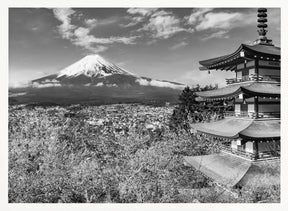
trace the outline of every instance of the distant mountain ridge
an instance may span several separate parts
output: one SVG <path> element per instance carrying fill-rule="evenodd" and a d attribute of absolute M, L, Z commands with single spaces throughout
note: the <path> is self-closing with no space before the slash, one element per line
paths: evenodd
<path fill-rule="evenodd" d="M 35 103 L 44 101 L 65 103 L 68 102 L 74 103 L 89 102 L 94 102 L 96 101 L 101 104 L 101 100 L 107 102 L 118 102 L 122 101 L 127 102 L 135 102 L 151 100 L 162 101 L 177 101 L 178 95 L 185 85 L 176 82 L 172 82 L 164 80 L 158 80 L 139 76 L 121 68 L 114 64 L 109 62 L 99 55 L 88 55 L 58 72 L 58 73 L 32 80 L 30 86 L 25 88 L 10 90 L 10 98 L 11 102 L 20 103 L 30 103 L 30 101 Z M 26 94 L 19 94 L 20 91 Z"/>
<path fill-rule="evenodd" d="M 76 62 L 60 71 L 59 73 L 40 78 L 32 81 L 32 85 L 36 88 L 42 88 L 51 86 L 72 85 L 97 86 L 120 86 L 129 87 L 137 85 L 146 86 L 154 86 L 171 88 L 176 89 L 182 89 L 184 85 L 179 83 L 167 81 L 157 80 L 146 77 L 140 77 L 128 71 L 121 68 L 114 64 L 109 62 L 99 55 L 89 55 Z"/>

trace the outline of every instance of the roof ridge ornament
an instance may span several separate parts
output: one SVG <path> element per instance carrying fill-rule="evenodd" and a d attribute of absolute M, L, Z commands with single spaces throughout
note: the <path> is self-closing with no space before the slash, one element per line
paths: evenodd
<path fill-rule="evenodd" d="M 273 45 L 272 40 L 267 38 L 266 35 L 268 31 L 266 28 L 268 27 L 267 22 L 268 22 L 267 17 L 267 9 L 265 8 L 258 8 L 258 12 L 257 17 L 258 17 L 257 21 L 258 23 L 257 25 L 259 37 L 256 41 L 254 41 L 255 46 L 256 44 Z"/>

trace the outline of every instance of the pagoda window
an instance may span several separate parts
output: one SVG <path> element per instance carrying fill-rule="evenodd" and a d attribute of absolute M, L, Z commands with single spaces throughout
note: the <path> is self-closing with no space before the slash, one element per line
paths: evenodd
<path fill-rule="evenodd" d="M 258 106 L 260 114 L 261 113 L 280 113 L 280 104 L 260 104 Z"/>
<path fill-rule="evenodd" d="M 238 79 L 242 79 L 242 71 L 237 71 L 236 74 L 236 78 Z"/>
<path fill-rule="evenodd" d="M 237 139 L 236 143 L 237 141 L 237 150 L 242 151 L 242 152 L 246 150 L 246 145 L 242 143 L 242 139 Z"/>
<path fill-rule="evenodd" d="M 231 140 L 231 147 L 232 149 L 237 150 L 238 148 L 237 144 L 237 140 L 233 140 L 232 142 Z"/>
<path fill-rule="evenodd" d="M 270 141 L 261 141 L 257 143 L 258 145 L 258 149 L 259 157 L 262 158 L 268 156 L 270 156 L 274 154 L 274 155 L 278 153 L 275 153 L 278 151 L 279 141 L 274 142 Z"/>
<path fill-rule="evenodd" d="M 254 113 L 255 112 L 254 105 L 255 104 L 248 104 L 248 113 Z"/>
<path fill-rule="evenodd" d="M 246 103 L 247 104 L 242 103 L 241 106 L 241 112 L 248 112 L 248 104 Z"/>
<path fill-rule="evenodd" d="M 247 143 L 246 141 L 245 147 L 245 151 L 249 153 L 254 153 L 254 143 L 252 141 L 248 141 Z"/>
<path fill-rule="evenodd" d="M 246 63 L 246 67 L 254 67 L 255 65 L 255 61 L 253 60 L 254 61 L 249 61 Z"/>
<path fill-rule="evenodd" d="M 255 74 L 255 69 L 253 68 L 251 69 L 249 69 L 249 75 L 254 74 Z"/>
<path fill-rule="evenodd" d="M 260 68 L 259 69 L 259 75 L 264 76 L 272 76 L 270 75 L 275 76 L 280 76 L 280 70 L 274 69 Z"/>
<path fill-rule="evenodd" d="M 240 104 L 235 104 L 235 112 L 236 114 L 240 114 L 241 111 Z"/>
<path fill-rule="evenodd" d="M 237 70 L 243 69 L 244 67 L 244 63 L 239 63 L 241 64 L 237 64 Z"/>
<path fill-rule="evenodd" d="M 249 75 L 249 69 L 243 69 L 242 72 L 242 77 L 245 76 Z"/>

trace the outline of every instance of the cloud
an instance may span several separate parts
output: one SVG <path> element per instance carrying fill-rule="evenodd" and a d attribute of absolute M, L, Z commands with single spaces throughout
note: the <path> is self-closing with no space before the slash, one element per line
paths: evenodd
<path fill-rule="evenodd" d="M 73 34 L 72 31 L 77 27 L 71 24 L 71 17 L 69 17 L 75 13 L 76 12 L 72 9 L 68 8 L 57 8 L 52 10 L 55 16 L 55 18 L 59 20 L 62 24 L 58 26 L 58 28 L 59 32 L 63 39 L 67 39 L 71 38 Z"/>
<path fill-rule="evenodd" d="M 20 81 L 22 82 L 19 81 L 17 82 L 12 82 L 14 83 L 9 82 L 9 88 L 24 88 L 29 86 L 29 82 L 28 81 L 24 82 Z"/>
<path fill-rule="evenodd" d="M 127 11 L 127 13 L 130 15 L 125 18 L 128 19 L 129 23 L 125 24 L 120 24 L 121 27 L 131 27 L 136 25 L 142 22 L 143 22 L 151 15 L 156 11 L 157 11 L 157 8 L 129 8 Z"/>
<path fill-rule="evenodd" d="M 184 19 L 188 21 L 186 22 L 191 25 L 193 25 L 197 23 L 199 21 L 203 20 L 203 18 L 204 14 L 213 10 L 212 8 L 201 8 L 199 9 L 193 9 L 193 11 L 190 16 L 185 16 Z"/>
<path fill-rule="evenodd" d="M 107 49 L 107 47 L 102 45 L 108 44 L 119 43 L 130 44 L 134 44 L 134 42 L 137 37 L 138 36 L 124 37 L 118 37 L 100 38 L 96 38 L 95 36 L 88 34 L 90 33 L 90 29 L 82 27 L 78 27 L 74 32 L 74 38 L 72 41 L 73 44 L 77 46 L 84 47 L 84 48 L 96 53 L 97 52 L 103 51 Z M 93 46 L 95 45 L 93 44 L 103 44 L 101 45 Z"/>
<path fill-rule="evenodd" d="M 165 39 L 169 38 L 175 34 L 179 32 L 183 32 L 183 31 L 191 33 L 195 30 L 191 28 L 188 29 L 181 27 L 180 23 L 181 23 L 180 19 L 170 13 L 169 13 L 158 11 L 157 14 L 151 16 L 148 23 L 143 26 L 144 27 L 138 30 L 139 31 L 147 31 L 151 32 L 153 38 L 161 38 Z"/>
<path fill-rule="evenodd" d="M 137 29 L 136 32 L 148 32 L 149 36 L 153 38 L 161 39 L 165 39 L 169 38 L 175 34 L 179 32 L 183 32 L 183 31 L 191 33 L 195 30 L 191 28 L 185 28 L 181 26 L 182 22 L 182 20 L 177 17 L 170 11 L 160 10 L 156 8 L 131 8 L 127 10 L 128 11 L 126 12 L 132 16 L 128 16 L 128 20 L 130 20 L 130 21 L 127 25 L 123 24 L 120 26 L 127 27 L 134 26 L 142 22 L 145 24 L 142 27 Z"/>
<path fill-rule="evenodd" d="M 176 89 L 180 89 L 184 88 L 184 85 L 178 85 L 168 82 L 155 80 L 151 80 L 150 85 L 153 86 L 163 87 Z"/>
<path fill-rule="evenodd" d="M 238 12 L 224 11 L 220 12 L 216 12 L 210 8 L 202 8 L 198 9 L 194 9 L 190 15 L 184 17 L 187 24 L 192 26 L 195 30 L 200 31 L 206 31 L 206 34 L 200 39 L 204 41 L 214 38 L 229 38 L 228 32 L 232 29 L 238 27 L 242 27 L 248 24 L 255 22 L 255 11 L 246 13 L 246 14 Z"/>
<path fill-rule="evenodd" d="M 87 27 L 73 25 L 71 24 L 72 18 L 71 18 L 75 11 L 71 9 L 67 8 L 60 8 L 56 9 L 53 9 L 54 14 L 57 19 L 63 23 L 58 26 L 58 31 L 63 39 L 67 39 L 71 41 L 71 43 L 77 46 L 82 47 L 94 53 L 96 53 L 104 51 L 108 48 L 107 44 L 119 43 L 128 44 L 135 44 L 135 39 L 139 36 L 121 37 L 116 37 L 112 36 L 107 38 L 98 38 L 91 34 L 91 30 L 98 25 L 101 24 L 107 23 L 115 22 L 115 18 L 99 21 L 95 19 L 85 19 L 84 23 Z"/>
<path fill-rule="evenodd" d="M 10 93 L 9 91 L 9 97 L 12 97 L 23 96 L 27 94 L 27 92 L 15 93 Z"/>
<path fill-rule="evenodd" d="M 200 23 L 196 26 L 196 30 L 200 31 L 210 29 L 231 29 L 237 27 L 237 22 L 245 20 L 244 19 L 244 15 L 238 12 L 231 13 L 225 12 L 220 12 L 216 13 L 212 12 L 211 13 L 207 13 L 203 18 Z"/>
<path fill-rule="evenodd" d="M 145 17 L 139 16 L 134 17 L 128 16 L 129 17 L 125 17 L 129 20 L 129 23 L 127 24 L 120 24 L 119 26 L 126 28 L 127 27 L 131 27 L 137 25 L 139 23 L 140 23 L 145 20 Z"/>
<path fill-rule="evenodd" d="M 104 85 L 103 82 L 100 82 L 95 85 L 93 86 L 100 87 L 98 86 L 103 86 Z"/>
<path fill-rule="evenodd" d="M 172 50 L 174 50 L 179 49 L 188 45 L 188 43 L 184 41 L 181 42 L 176 44 L 169 48 Z"/>
<path fill-rule="evenodd" d="M 33 27 L 30 29 L 33 31 L 38 31 L 39 29 L 39 27 L 35 27 L 37 26 Z"/>
<path fill-rule="evenodd" d="M 157 10 L 157 8 L 130 8 L 127 10 L 127 14 L 128 13 L 132 15 L 135 15 L 148 16 L 152 14 L 153 12 Z"/>
<path fill-rule="evenodd" d="M 184 87 L 184 85 L 179 85 L 164 81 L 155 80 L 153 79 L 150 81 L 147 80 L 142 78 L 139 78 L 135 80 L 135 82 L 143 86 L 151 86 L 162 87 L 176 89 L 183 89 Z"/>
<path fill-rule="evenodd" d="M 42 82 L 47 83 L 59 83 L 59 81 L 55 79 L 51 80 L 47 79 L 46 80 Z"/>
<path fill-rule="evenodd" d="M 173 12 L 169 11 L 162 10 L 158 10 L 156 11 L 152 13 L 151 12 L 151 17 L 162 16 L 169 15 L 173 16 Z"/>
<path fill-rule="evenodd" d="M 62 85 L 59 83 L 47 83 L 41 84 L 43 83 L 34 82 L 32 85 L 33 88 L 42 88 L 55 87 L 59 87 Z"/>
<path fill-rule="evenodd" d="M 85 21 L 85 23 L 89 28 L 93 28 L 97 25 L 98 21 L 99 20 L 92 18 L 94 19 L 85 19 L 84 23 Z"/>
<path fill-rule="evenodd" d="M 115 23 L 118 21 L 119 21 L 120 18 L 116 16 L 111 16 L 113 17 L 109 17 L 104 19 L 94 19 L 96 18 L 86 19 L 84 21 L 85 25 L 90 28 L 93 28 L 100 25 L 107 25 Z"/>
<path fill-rule="evenodd" d="M 150 85 L 150 82 L 148 80 L 140 78 L 139 78 L 135 80 L 135 82 L 141 84 L 139 85 L 148 86 Z"/>
<path fill-rule="evenodd" d="M 222 30 L 220 31 L 214 32 L 210 34 L 203 37 L 202 40 L 204 41 L 214 38 L 229 38 L 229 35 L 227 33 L 229 32 L 226 30 Z"/>
<path fill-rule="evenodd" d="M 107 87 L 118 87 L 118 85 L 114 83 L 115 84 L 106 84 Z"/>

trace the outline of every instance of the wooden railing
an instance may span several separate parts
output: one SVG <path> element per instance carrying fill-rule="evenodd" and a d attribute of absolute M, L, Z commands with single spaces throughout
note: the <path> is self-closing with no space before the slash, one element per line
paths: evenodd
<path fill-rule="evenodd" d="M 229 112 L 225 112 L 224 115 L 226 117 L 232 116 L 241 117 L 245 117 L 256 118 L 256 113 L 254 112 L 240 111 L 242 112 L 227 111 Z M 280 112 L 259 112 L 258 114 L 258 118 L 280 118 Z"/>
<path fill-rule="evenodd" d="M 242 78 L 232 78 L 226 79 L 226 81 L 227 85 L 237 83 L 249 81 L 257 81 L 257 77 L 258 79 L 258 81 L 267 81 L 276 82 L 280 82 L 280 76 L 258 76 L 255 74 L 249 74 L 251 75 L 242 76 Z"/>
<path fill-rule="evenodd" d="M 220 147 L 221 151 L 224 151 L 229 152 L 236 155 L 247 158 L 251 160 L 255 160 L 257 157 L 258 156 L 254 153 L 246 152 L 245 150 L 235 149 L 232 148 L 228 146 L 224 146 L 224 145 Z"/>
<path fill-rule="evenodd" d="M 238 149 L 234 149 L 229 146 L 222 145 L 220 148 L 221 151 L 223 151 L 231 153 L 237 155 L 241 157 L 247 158 L 251 160 L 262 159 L 271 158 L 275 158 L 280 157 L 280 150 L 275 150 L 262 152 L 256 153 L 251 153 L 244 150 Z"/>

